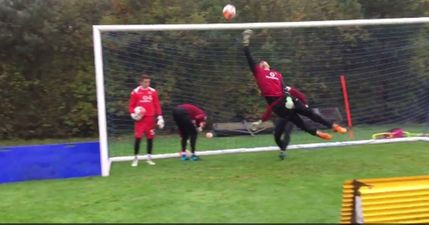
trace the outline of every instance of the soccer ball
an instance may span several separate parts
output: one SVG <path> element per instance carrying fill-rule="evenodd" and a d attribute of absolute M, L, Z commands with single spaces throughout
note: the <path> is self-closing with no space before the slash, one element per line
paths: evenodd
<path fill-rule="evenodd" d="M 212 138 L 213 137 L 213 133 L 211 132 L 207 132 L 206 134 L 206 138 Z"/>
<path fill-rule="evenodd" d="M 134 108 L 134 112 L 143 116 L 146 111 L 144 107 L 140 106 L 138 106 Z"/>
<path fill-rule="evenodd" d="M 224 18 L 228 21 L 230 21 L 234 18 L 236 14 L 236 10 L 235 6 L 231 4 L 227 4 L 223 9 L 223 14 Z"/>
<path fill-rule="evenodd" d="M 144 107 L 140 106 L 138 106 L 134 108 L 134 113 L 131 113 L 131 117 L 135 120 L 140 120 L 144 115 L 146 111 Z"/>

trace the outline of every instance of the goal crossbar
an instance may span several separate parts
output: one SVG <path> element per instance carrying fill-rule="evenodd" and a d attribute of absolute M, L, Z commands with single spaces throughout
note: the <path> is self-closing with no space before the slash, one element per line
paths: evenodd
<path fill-rule="evenodd" d="M 398 24 L 425 23 L 429 22 L 429 17 L 418 17 L 416 18 L 396 18 L 374 19 L 337 20 L 319 21 L 279 22 L 270 22 L 248 23 L 225 23 L 203 24 L 158 24 L 136 25 L 94 25 L 93 28 L 102 32 L 109 31 L 113 31 L 117 32 L 122 31 L 151 31 L 196 30 L 223 30 L 246 29 L 263 29 L 290 28 L 319 27 L 323 27 L 365 25 L 377 25 Z"/>

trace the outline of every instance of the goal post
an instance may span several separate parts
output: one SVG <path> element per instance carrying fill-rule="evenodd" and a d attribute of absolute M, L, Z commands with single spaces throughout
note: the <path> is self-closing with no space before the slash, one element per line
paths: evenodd
<path fill-rule="evenodd" d="M 105 97 L 104 82 L 103 63 L 101 34 L 100 30 L 95 27 L 94 26 L 93 31 L 94 56 L 96 79 L 96 88 L 97 100 L 98 122 L 99 134 L 100 150 L 100 154 L 101 172 L 102 176 L 109 176 L 110 172 L 110 167 L 111 163 L 109 159 L 108 149 L 107 130 L 106 110 Z"/>
<path fill-rule="evenodd" d="M 126 105 L 129 93 L 137 84 L 136 79 L 140 72 L 148 72 L 153 75 L 153 80 L 160 94 L 165 116 L 168 117 L 172 107 L 176 104 L 186 102 L 196 103 L 207 111 L 213 123 L 237 121 L 236 115 L 256 118 L 264 108 L 264 99 L 259 96 L 242 52 L 241 43 L 241 32 L 245 29 L 254 29 L 257 33 L 251 42 L 252 55 L 263 58 L 284 75 L 286 82 L 303 90 L 313 102 L 312 106 L 322 109 L 326 107 L 338 107 L 343 114 L 343 101 L 338 78 L 342 73 L 346 76 L 351 110 L 354 125 L 401 125 L 410 123 L 414 124 L 413 128 L 420 129 L 428 113 L 426 107 L 418 107 L 429 103 L 425 93 L 429 85 L 428 80 L 429 74 L 424 60 L 415 60 L 429 56 L 429 52 L 425 51 L 429 44 L 427 37 L 429 17 L 414 18 L 372 19 L 287 22 L 252 23 L 188 24 L 112 25 L 93 25 L 93 33 L 100 144 L 100 154 L 103 176 L 108 176 L 111 162 L 129 160 L 132 153 L 130 146 L 127 154 L 112 154 L 110 141 L 115 137 L 123 138 L 132 136 L 132 121 L 129 117 Z M 220 139 L 233 149 L 247 150 L 258 149 L 275 150 L 274 140 L 264 146 L 254 146 L 250 141 L 248 146 L 241 146 L 226 139 Z M 323 147 L 331 143 L 313 143 L 320 141 L 312 136 L 311 142 L 297 140 L 296 145 L 313 144 Z M 242 88 L 235 93 L 212 95 L 220 86 L 222 90 L 230 91 L 235 87 Z M 235 102 L 246 102 L 235 108 L 228 107 Z M 189 84 L 194 91 L 184 90 L 183 83 Z M 167 119 L 167 125 L 174 131 L 174 122 Z M 428 140 L 424 137 L 402 140 Z M 173 156 L 177 149 L 172 150 L 166 156 Z M 371 139 L 371 135 L 357 139 Z M 215 149 L 197 149 L 202 151 Z M 340 145 L 347 143 L 345 139 Z M 219 155 L 226 151 L 218 151 Z"/>

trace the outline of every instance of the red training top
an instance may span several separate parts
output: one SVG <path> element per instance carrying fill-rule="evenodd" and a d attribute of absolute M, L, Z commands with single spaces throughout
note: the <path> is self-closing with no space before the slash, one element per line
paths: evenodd
<path fill-rule="evenodd" d="M 195 120 L 195 123 L 197 127 L 200 127 L 201 123 L 206 121 L 207 117 L 204 111 L 196 106 L 188 103 L 186 103 L 184 104 L 178 105 L 178 107 L 185 109 L 185 110 L 188 114 L 191 120 Z"/>
<path fill-rule="evenodd" d="M 283 94 L 283 78 L 282 74 L 274 70 L 264 69 L 261 67 L 255 64 L 254 69 L 254 76 L 256 80 L 258 86 L 261 91 L 261 93 L 264 97 L 267 96 L 282 96 Z"/>
<path fill-rule="evenodd" d="M 150 87 L 146 88 L 140 86 L 136 88 L 131 92 L 129 103 L 129 113 L 134 113 L 134 109 L 138 106 L 142 106 L 145 110 L 146 111 L 144 116 L 157 116 L 162 115 L 162 112 L 157 92 L 156 90 Z"/>

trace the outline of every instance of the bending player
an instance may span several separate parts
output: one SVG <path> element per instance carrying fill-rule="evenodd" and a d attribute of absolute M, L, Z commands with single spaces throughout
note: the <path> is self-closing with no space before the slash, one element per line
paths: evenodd
<path fill-rule="evenodd" d="M 177 106 L 172 110 L 173 118 L 175 121 L 178 128 L 181 139 L 181 160 L 189 160 L 186 154 L 186 147 L 188 139 L 190 140 L 191 152 L 192 153 L 191 160 L 199 160 L 200 158 L 195 154 L 195 150 L 198 132 L 202 131 L 206 123 L 207 117 L 204 111 L 196 106 L 191 104 L 182 104 Z"/>
<path fill-rule="evenodd" d="M 332 138 L 330 134 L 321 131 L 309 126 L 300 118 L 298 114 L 305 116 L 316 122 L 320 123 L 333 130 L 340 133 L 346 133 L 347 129 L 342 127 L 335 123 L 327 120 L 320 115 L 315 113 L 304 104 L 296 98 L 293 98 L 284 84 L 282 74 L 270 68 L 270 65 L 265 61 L 260 61 L 257 65 L 251 55 L 249 48 L 250 40 L 253 31 L 249 30 L 243 31 L 243 40 L 244 52 L 251 70 L 256 80 L 258 86 L 267 103 L 274 113 L 278 116 L 292 122 L 301 129 L 315 136 L 317 136 L 323 139 L 328 140 Z"/>
<path fill-rule="evenodd" d="M 164 126 L 164 122 L 163 118 L 160 104 L 157 92 L 154 88 L 150 87 L 150 78 L 147 74 L 143 74 L 139 81 L 140 85 L 132 91 L 130 95 L 129 106 L 129 112 L 132 118 L 135 120 L 134 125 L 134 134 L 135 138 L 134 145 L 134 159 L 131 166 L 136 167 L 138 164 L 138 156 L 140 149 L 141 136 L 146 135 L 147 143 L 147 160 L 146 162 L 150 165 L 155 165 L 155 162 L 152 161 L 153 140 L 155 132 L 155 118 L 157 118 L 157 124 L 161 130 Z M 142 108 L 142 112 L 136 112 L 136 107 Z"/>

